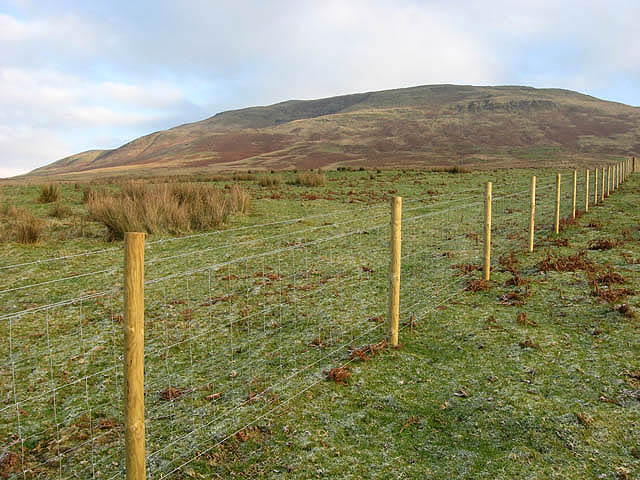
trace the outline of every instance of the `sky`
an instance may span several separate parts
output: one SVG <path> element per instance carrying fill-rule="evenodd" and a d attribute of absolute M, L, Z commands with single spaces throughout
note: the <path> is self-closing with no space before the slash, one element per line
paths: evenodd
<path fill-rule="evenodd" d="M 582 1 L 460 0 L 264 0 L 98 1 L 0 0 L 0 177 L 16 175 L 84 150 L 114 148 L 144 134 L 209 117 L 220 111 L 293 99 L 311 99 L 343 94 L 429 84 L 506 85 L 564 88 L 640 107 L 640 2 L 636 0 Z"/>

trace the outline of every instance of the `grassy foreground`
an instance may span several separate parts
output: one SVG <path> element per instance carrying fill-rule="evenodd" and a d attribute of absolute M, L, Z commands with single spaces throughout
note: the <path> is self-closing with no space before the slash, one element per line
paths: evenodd
<path fill-rule="evenodd" d="M 489 290 L 472 293 L 465 292 L 418 324 L 412 333 L 406 329 L 401 336 L 402 349 L 386 352 L 365 363 L 351 363 L 351 376 L 346 385 L 328 381 L 307 392 L 252 430 L 245 430 L 223 445 L 206 461 L 188 468 L 184 476 L 198 478 L 433 478 L 576 478 L 631 479 L 640 476 L 640 346 L 637 293 L 613 305 L 594 295 L 588 271 L 542 272 L 538 265 L 547 255 L 566 256 L 580 252 L 595 262 L 596 268 L 613 269 L 625 278 L 624 287 L 636 292 L 640 286 L 640 212 L 637 207 L 640 180 L 635 176 L 602 206 L 596 207 L 560 235 L 568 240 L 567 247 L 543 242 L 532 255 L 518 255 L 519 271 L 530 284 L 532 295 L 521 305 L 510 305 L 503 298 L 512 288 L 503 286 L 512 274 L 496 271 Z M 618 245 L 608 250 L 587 250 L 598 239 L 613 239 Z M 621 232 L 626 229 L 632 234 L 625 241 Z M 619 306 L 627 303 L 630 311 Z"/>
<path fill-rule="evenodd" d="M 265 187 L 254 179 L 244 182 L 255 200 L 252 215 L 233 218 L 225 234 L 176 240 L 151 236 L 149 278 L 169 279 L 149 286 L 147 340 L 151 352 L 176 343 L 165 355 L 148 354 L 148 443 L 150 452 L 211 419 L 226 403 L 243 406 L 230 421 L 224 416 L 212 439 L 200 446 L 199 457 L 171 475 L 175 478 L 636 478 L 640 471 L 640 441 L 637 421 L 640 408 L 638 290 L 640 286 L 640 213 L 637 208 L 640 179 L 632 177 L 616 194 L 565 229 L 558 240 L 541 229 L 535 254 L 498 257 L 521 250 L 530 170 L 458 174 L 414 172 L 330 172 L 326 186 L 306 187 L 287 184 L 287 177 Z M 34 464 L 61 449 L 74 448 L 59 468 L 65 478 L 76 455 L 85 479 L 107 471 L 99 454 L 101 447 L 110 448 L 115 468 L 121 458 L 118 298 L 114 292 L 102 303 L 90 302 L 26 316 L 11 323 L 13 344 L 7 343 L 7 323 L 2 324 L 0 348 L 18 367 L 2 362 L 2 414 L 10 428 L 0 428 L 0 438 L 15 456 L 2 456 L 2 474 L 21 479 L 11 374 L 16 373 L 18 394 L 25 397 L 20 428 L 51 431 L 34 435 L 24 445 L 24 462 Z M 471 292 L 462 290 L 479 274 L 459 275 L 455 264 L 478 264 L 481 205 L 457 209 L 428 223 L 418 221 L 405 225 L 405 273 L 400 350 L 383 349 L 369 360 L 349 359 L 349 348 L 338 349 L 314 374 L 297 381 L 282 396 L 246 406 L 241 402 L 288 370 L 283 352 L 302 363 L 321 356 L 320 350 L 366 328 L 367 317 L 385 312 L 386 232 L 373 229 L 388 222 L 386 201 L 394 193 L 405 197 L 407 215 L 427 215 L 456 198 L 482 199 L 482 183 L 490 178 L 497 183 L 494 192 L 523 192 L 515 199 L 496 199 L 495 268 L 490 288 Z M 120 245 L 106 242 L 103 226 L 90 222 L 79 224 L 85 213 L 80 191 L 69 185 L 62 190 L 74 213 L 66 219 L 51 219 L 42 240 L 36 245 L 3 244 L 3 266 L 89 250 L 108 250 L 88 260 L 80 256 L 58 266 L 39 264 L 5 271 L 5 289 L 93 271 L 106 272 L 64 284 L 4 294 L 3 314 L 119 283 Z M 254 260 L 208 270 L 210 278 L 196 271 L 186 283 L 168 275 L 275 249 L 285 249 L 286 254 L 269 254 L 267 268 Z M 2 198 L 46 218 L 50 206 L 35 204 L 38 188 L 16 186 L 5 189 Z M 50 428 L 53 407 L 49 401 L 28 403 L 50 382 L 57 385 L 58 430 Z M 355 239 L 307 246 L 292 260 L 290 247 L 342 234 L 356 228 L 367 228 Z M 208 333 L 210 319 L 230 319 L 231 327 L 202 342 L 191 341 L 191 331 Z M 350 376 L 340 383 L 324 380 L 322 368 L 348 365 Z M 210 347 L 239 346 L 243 327 L 253 349 L 234 348 L 214 360 L 208 357 Z M 242 310 L 260 312 L 265 306 L 278 308 L 277 315 L 240 321 Z M 252 230 L 234 229 L 299 217 L 304 219 L 290 224 Z M 553 202 L 540 199 L 539 224 L 546 228 Z M 310 316 L 288 329 L 293 304 Z M 55 463 L 36 468 L 37 478 L 57 476 Z M 540 189 L 553 184 L 553 171 L 540 172 Z M 177 445 L 177 455 L 195 456 L 192 445 Z M 274 336 L 248 337 L 266 325 L 274 330 Z M 44 341 L 43 322 L 51 327 L 53 348 Z M 204 400 L 224 391 L 218 406 Z M 247 385 L 234 394 L 232 383 L 247 380 Z M 115 375 L 99 374 L 115 362 Z M 263 290 L 256 298 L 244 295 L 258 287 Z M 243 365 L 243 360 L 261 366 L 253 371 Z M 379 340 L 385 335 L 382 327 L 370 340 Z M 345 283 L 365 290 L 344 291 Z M 200 389 L 213 378 L 210 392 Z M 236 293 L 232 306 L 223 299 Z M 66 383 L 91 377 L 75 386 Z M 292 278 L 293 289 L 281 277 Z"/>

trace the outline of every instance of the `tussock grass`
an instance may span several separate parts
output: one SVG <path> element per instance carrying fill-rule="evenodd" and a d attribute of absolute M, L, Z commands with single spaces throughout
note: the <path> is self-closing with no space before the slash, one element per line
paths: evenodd
<path fill-rule="evenodd" d="M 40 191 L 40 195 L 38 199 L 39 203 L 51 203 L 60 201 L 62 194 L 60 186 L 57 184 L 47 184 L 41 186 Z"/>
<path fill-rule="evenodd" d="M 3 240 L 12 240 L 22 244 L 34 244 L 40 241 L 45 226 L 45 222 L 38 218 L 34 217 L 31 213 L 24 209 L 12 205 L 6 207 L 3 212 L 7 218 L 7 222 L 4 229 Z"/>
<path fill-rule="evenodd" d="M 277 186 L 282 183 L 282 177 L 278 175 L 268 174 L 264 174 L 258 178 L 258 185 L 264 187 Z"/>
<path fill-rule="evenodd" d="M 434 172 L 439 172 L 455 174 L 471 173 L 472 169 L 469 167 L 465 167 L 457 165 L 456 166 L 440 168 L 434 168 L 430 170 Z"/>
<path fill-rule="evenodd" d="M 121 239 L 127 231 L 138 231 L 152 233 L 167 233 L 178 234 L 193 231 L 202 231 L 218 227 L 225 223 L 229 216 L 234 213 L 247 213 L 251 205 L 251 196 L 240 187 L 234 185 L 227 191 L 204 184 L 159 184 L 155 185 L 138 182 L 124 183 L 119 194 L 96 191 L 89 195 L 87 203 L 90 218 L 103 224 L 108 228 L 110 239 Z"/>
<path fill-rule="evenodd" d="M 303 172 L 297 174 L 291 183 L 295 185 L 309 186 L 312 187 L 326 186 L 327 182 L 326 176 L 322 173 Z"/>
<path fill-rule="evenodd" d="M 56 202 L 53 206 L 49 213 L 50 216 L 56 218 L 61 219 L 66 218 L 72 215 L 73 211 L 70 206 L 61 202 Z"/>

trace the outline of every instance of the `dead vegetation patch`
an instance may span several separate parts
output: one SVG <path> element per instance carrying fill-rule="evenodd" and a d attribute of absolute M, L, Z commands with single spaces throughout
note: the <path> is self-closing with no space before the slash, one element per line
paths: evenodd
<path fill-rule="evenodd" d="M 488 281 L 483 279 L 472 279 L 467 282 L 467 284 L 464 289 L 464 291 L 473 293 L 490 289 L 490 285 Z"/>
<path fill-rule="evenodd" d="M 529 319 L 525 312 L 521 312 L 517 317 L 516 321 L 519 325 L 527 327 L 527 326 L 531 326 L 536 327 L 538 326 L 537 322 L 533 321 L 534 320 Z"/>
<path fill-rule="evenodd" d="M 608 271 L 604 273 L 597 275 L 595 280 L 598 284 L 603 285 L 621 284 L 626 282 L 624 277 L 618 273 L 614 271 L 612 267 L 609 267 Z"/>
<path fill-rule="evenodd" d="M 595 250 L 600 251 L 609 250 L 619 246 L 621 242 L 618 240 L 614 240 L 606 238 L 599 238 L 593 240 L 589 242 L 588 247 L 589 250 Z"/>
<path fill-rule="evenodd" d="M 594 421 L 593 417 L 583 412 L 581 412 L 576 414 L 576 417 L 579 423 L 585 427 L 591 425 Z"/>
<path fill-rule="evenodd" d="M 374 357 L 379 353 L 386 349 L 388 345 L 386 340 L 383 340 L 377 343 L 366 345 L 362 347 L 352 349 L 349 355 L 350 360 L 358 359 L 362 361 L 367 361 Z"/>
<path fill-rule="evenodd" d="M 326 376 L 328 381 L 333 381 L 337 383 L 342 385 L 347 384 L 347 380 L 351 377 L 351 372 L 348 366 L 342 366 L 338 367 L 334 367 L 327 371 L 323 372 Z"/>
<path fill-rule="evenodd" d="M 505 286 L 524 286 L 529 285 L 531 281 L 529 278 L 523 277 L 522 277 L 518 274 L 514 274 L 512 277 L 505 282 Z"/>
<path fill-rule="evenodd" d="M 519 344 L 520 348 L 525 349 L 529 348 L 539 350 L 541 350 L 541 346 L 536 342 L 534 342 L 531 338 L 527 337 L 524 341 L 519 342 Z"/>
<path fill-rule="evenodd" d="M 501 331 L 506 329 L 503 326 L 499 324 L 495 317 L 492 315 L 485 320 L 485 329 L 490 330 L 494 330 Z"/>
<path fill-rule="evenodd" d="M 619 313 L 625 317 L 630 319 L 634 319 L 636 317 L 636 313 L 635 312 L 628 303 L 624 303 L 615 308 Z"/>
<path fill-rule="evenodd" d="M 21 463 L 20 458 L 18 455 L 12 452 L 5 452 L 0 455 L 0 478 L 9 478 L 13 475 L 10 475 L 19 471 Z"/>
<path fill-rule="evenodd" d="M 569 239 L 565 237 L 561 237 L 563 238 L 557 238 L 549 240 L 549 243 L 554 246 L 559 247 L 568 247 L 569 245 Z"/>
<path fill-rule="evenodd" d="M 451 266 L 452 269 L 456 269 L 460 271 L 457 273 L 460 275 L 467 275 L 475 271 L 478 271 L 482 269 L 482 266 L 478 264 L 473 264 L 467 263 L 465 264 L 455 264 Z"/>
<path fill-rule="evenodd" d="M 635 370 L 637 371 L 626 372 L 625 375 L 628 385 L 637 390 L 640 390 L 640 370 Z"/>
<path fill-rule="evenodd" d="M 502 267 L 502 271 L 512 273 L 514 276 L 519 274 L 519 270 L 518 268 L 519 264 L 519 260 L 516 256 L 515 252 L 512 251 L 507 254 L 500 257 L 498 261 L 500 266 Z"/>
<path fill-rule="evenodd" d="M 537 264 L 538 270 L 544 272 L 552 271 L 561 272 L 571 272 L 579 270 L 590 272 L 593 272 L 597 269 L 595 263 L 587 257 L 585 251 L 581 251 L 577 253 L 564 256 L 560 255 L 554 256 L 548 252 L 543 260 Z"/>
<path fill-rule="evenodd" d="M 164 401 L 172 401 L 181 397 L 186 393 L 190 392 L 188 389 L 184 388 L 170 386 L 164 390 L 159 393 L 160 398 Z"/>
<path fill-rule="evenodd" d="M 499 297 L 498 302 L 503 305 L 508 306 L 521 306 L 525 304 L 527 300 L 531 297 L 531 291 L 529 285 L 525 285 L 524 292 L 520 289 L 507 293 Z"/>
<path fill-rule="evenodd" d="M 600 301 L 604 301 L 613 304 L 631 295 L 636 293 L 632 290 L 624 287 L 620 288 L 600 287 L 597 282 L 594 281 L 592 284 L 593 288 L 592 293 L 593 296 L 597 297 Z"/>
<path fill-rule="evenodd" d="M 319 337 L 315 337 L 312 342 L 309 343 L 309 346 L 320 348 L 324 348 L 328 345 Z"/>
<path fill-rule="evenodd" d="M 271 430 L 267 427 L 263 427 L 251 426 L 253 427 L 248 427 L 239 431 L 235 434 L 235 439 L 240 443 L 244 443 L 248 441 L 261 441 L 267 436 L 271 434 Z"/>

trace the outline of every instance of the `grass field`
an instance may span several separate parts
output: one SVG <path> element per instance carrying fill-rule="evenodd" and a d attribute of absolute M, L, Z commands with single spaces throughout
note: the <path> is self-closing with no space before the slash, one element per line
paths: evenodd
<path fill-rule="evenodd" d="M 640 181 L 634 176 L 603 204 L 567 224 L 557 238 L 552 232 L 556 171 L 504 170 L 462 174 L 384 170 L 327 172 L 327 186 L 295 186 L 294 173 L 283 173 L 280 183 L 262 187 L 254 176 L 240 182 L 254 197 L 252 213 L 234 216 L 222 231 L 172 237 L 150 236 L 146 252 L 146 392 L 148 469 L 150 478 L 637 478 L 640 473 L 640 379 L 637 290 L 640 286 L 640 213 L 637 208 Z M 41 242 L 33 245 L 2 243 L 1 379 L 0 478 L 119 478 L 123 469 L 122 382 L 122 244 L 106 241 L 103 226 L 87 220 L 81 185 L 66 184 L 61 198 L 71 209 L 70 217 L 50 218 L 51 205 L 38 204 L 39 186 L 3 186 L 2 204 L 20 206 L 47 220 Z M 389 197 L 404 197 L 400 349 L 385 347 L 389 226 Z M 494 181 L 494 274 L 487 289 L 479 283 L 484 182 Z M 528 229 L 529 181 L 534 172 L 538 177 L 537 244 L 534 254 L 524 254 Z M 570 216 L 572 172 L 562 172 L 562 217 Z M 584 179 L 580 171 L 577 208 L 584 209 Z"/>

